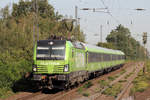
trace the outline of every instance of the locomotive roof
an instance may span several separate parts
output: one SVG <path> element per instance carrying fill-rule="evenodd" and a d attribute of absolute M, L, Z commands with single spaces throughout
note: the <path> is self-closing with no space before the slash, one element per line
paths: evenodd
<path fill-rule="evenodd" d="M 124 53 L 123 52 L 119 50 L 115 50 L 101 47 L 96 46 L 88 44 L 81 43 L 85 46 L 85 47 L 87 51 L 95 52 L 106 53 L 113 54 L 124 55 Z"/>

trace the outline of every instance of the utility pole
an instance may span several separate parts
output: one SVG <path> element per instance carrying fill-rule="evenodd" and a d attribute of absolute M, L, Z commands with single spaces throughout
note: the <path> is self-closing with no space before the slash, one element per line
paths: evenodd
<path fill-rule="evenodd" d="M 33 17 L 33 50 L 34 52 L 35 39 L 35 32 L 36 34 L 35 27 L 35 13 L 36 5 L 35 7 L 36 4 L 34 0 L 33 5 L 33 10 L 34 8 Z"/>
<path fill-rule="evenodd" d="M 75 14 L 76 24 L 76 28 L 78 24 L 78 8 L 79 7 L 75 6 Z"/>
<path fill-rule="evenodd" d="M 100 25 L 100 41 L 102 44 L 102 31 L 103 27 L 104 26 Z"/>
<path fill-rule="evenodd" d="M 36 28 L 37 32 L 37 40 L 39 40 L 39 27 L 38 23 L 39 25 L 38 16 L 38 7 L 39 9 L 38 5 L 38 1 L 37 0 L 35 1 L 36 3 L 36 22 L 37 30 Z"/>
<path fill-rule="evenodd" d="M 143 38 L 144 50 L 145 48 L 144 52 L 145 53 L 144 56 L 145 54 L 144 58 L 146 64 L 146 57 L 147 57 L 146 53 L 146 49 L 147 37 L 147 32 L 143 32 Z M 144 65 L 143 69 L 143 73 L 147 72 L 146 71 L 146 65 Z"/>
<path fill-rule="evenodd" d="M 108 10 L 108 8 L 81 8 L 83 9 L 79 9 L 82 10 L 86 11 L 90 10 L 94 12 L 98 12 L 107 13 L 109 12 L 105 10 Z M 100 26 L 100 41 L 102 44 L 102 30 L 103 26 L 101 24 Z"/>
<path fill-rule="evenodd" d="M 37 0 L 34 0 L 33 5 L 34 12 L 33 21 L 33 45 L 35 45 L 35 41 L 38 40 L 39 40 L 39 33 L 38 20 L 38 4 Z M 35 38 L 36 36 L 37 34 L 37 39 Z"/>

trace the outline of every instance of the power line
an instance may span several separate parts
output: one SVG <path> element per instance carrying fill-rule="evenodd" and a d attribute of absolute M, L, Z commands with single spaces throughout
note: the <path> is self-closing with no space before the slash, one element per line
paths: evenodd
<path fill-rule="evenodd" d="M 101 1 L 105 8 L 106 6 L 107 10 L 108 8 L 105 4 L 103 0 L 101 0 Z"/>
<path fill-rule="evenodd" d="M 109 15 L 119 24 L 120 24 L 119 20 L 114 17 L 109 11 L 108 14 Z"/>
<path fill-rule="evenodd" d="M 119 20 L 114 17 L 111 13 L 108 7 L 109 6 L 106 6 L 104 1 L 102 0 L 101 1 L 105 8 L 107 8 L 107 12 L 109 16 L 110 15 L 118 24 L 120 24 Z"/>

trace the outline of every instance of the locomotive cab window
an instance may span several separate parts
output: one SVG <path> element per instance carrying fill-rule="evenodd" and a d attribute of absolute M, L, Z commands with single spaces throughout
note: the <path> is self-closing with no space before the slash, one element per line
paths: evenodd
<path fill-rule="evenodd" d="M 36 58 L 40 60 L 64 60 L 65 56 L 65 41 L 62 42 L 62 41 L 57 40 L 53 41 L 55 40 L 51 41 L 53 40 L 50 41 L 46 40 L 48 41 L 44 40 L 46 41 L 38 41 L 37 44 L 37 57 Z"/>

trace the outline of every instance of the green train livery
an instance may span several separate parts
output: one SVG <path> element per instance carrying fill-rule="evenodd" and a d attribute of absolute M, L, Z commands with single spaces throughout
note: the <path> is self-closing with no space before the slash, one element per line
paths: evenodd
<path fill-rule="evenodd" d="M 89 79 L 90 77 L 94 77 L 99 75 L 105 72 L 108 72 L 121 66 L 125 61 L 125 54 L 122 52 L 118 50 L 114 50 L 95 46 L 90 45 L 79 42 L 73 42 L 66 40 L 38 40 L 34 48 L 34 55 L 33 60 L 34 58 L 33 73 L 33 80 L 40 84 L 43 87 L 51 89 L 55 88 L 62 89 L 68 88 L 68 87 L 79 83 Z"/>

